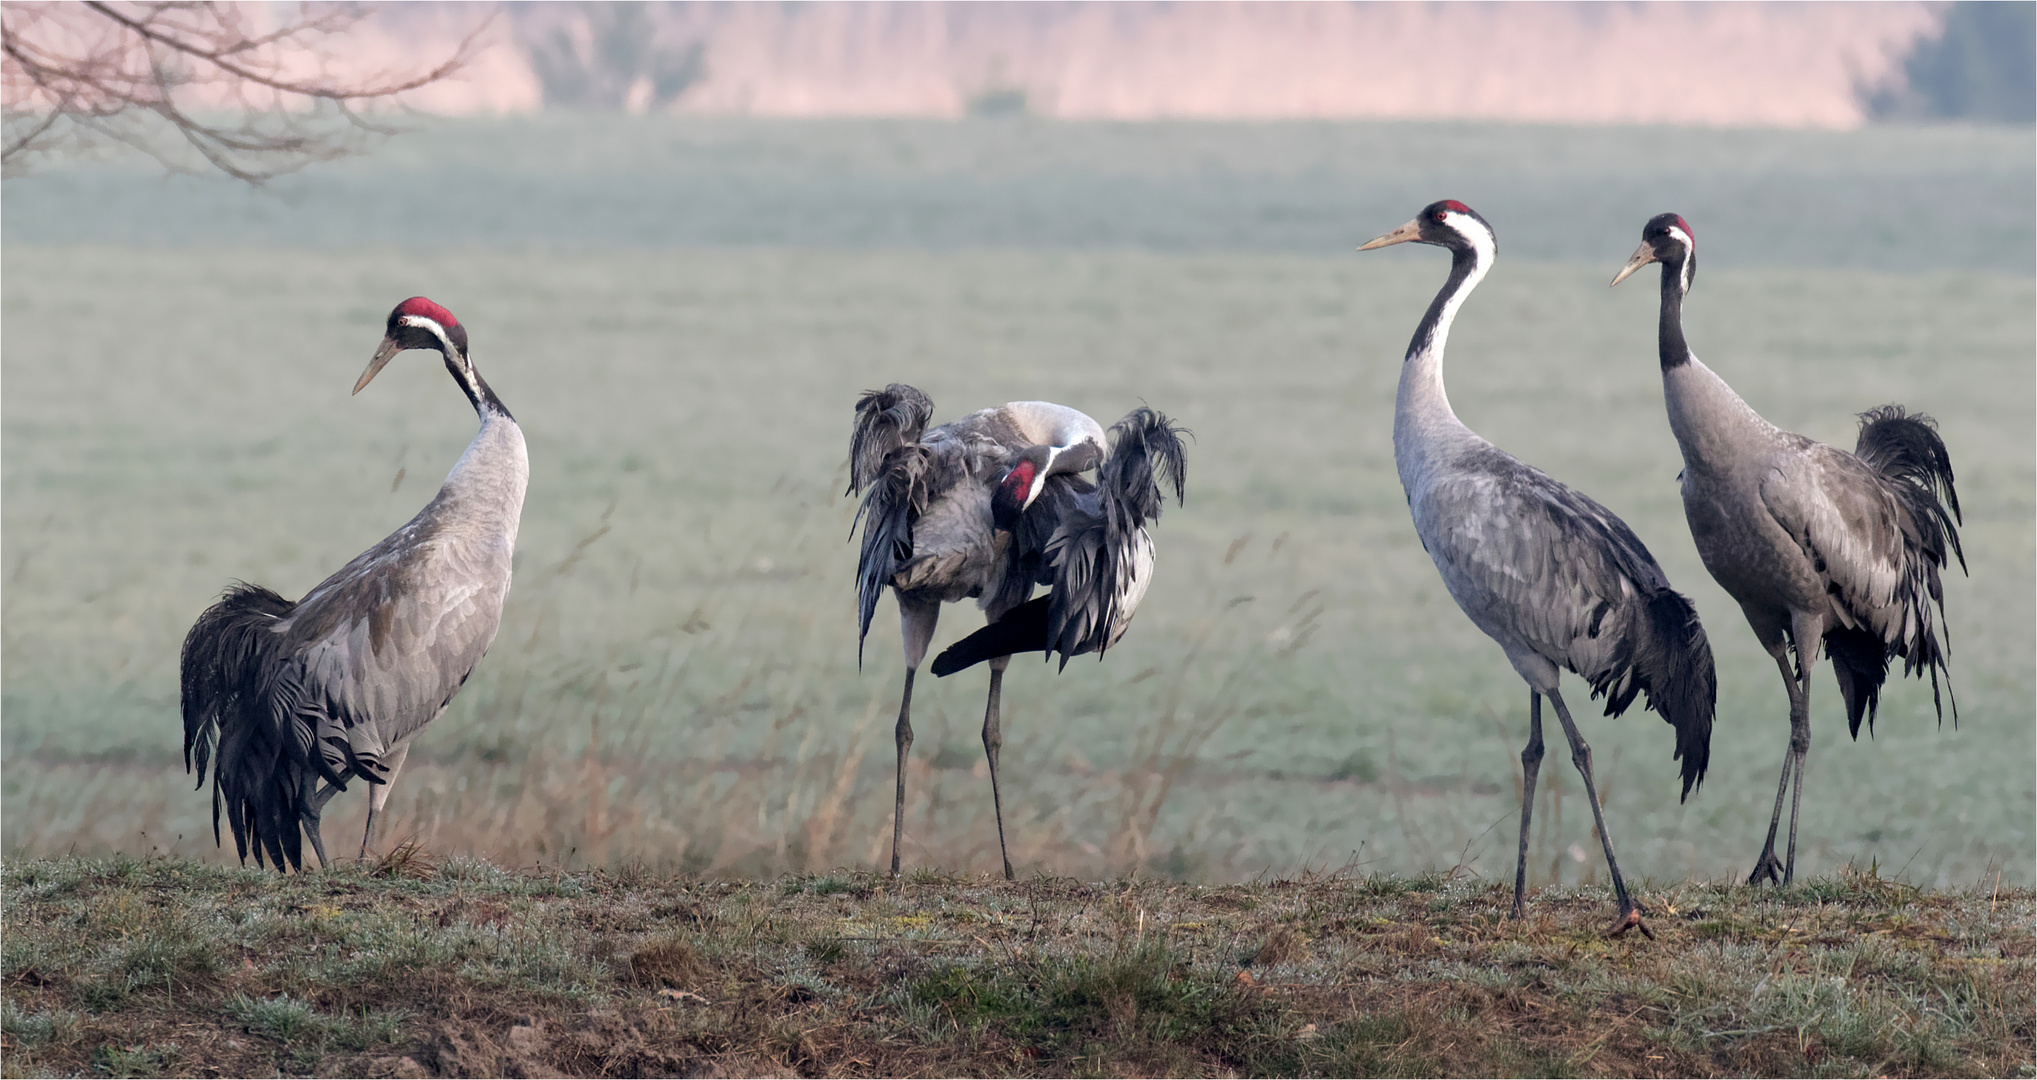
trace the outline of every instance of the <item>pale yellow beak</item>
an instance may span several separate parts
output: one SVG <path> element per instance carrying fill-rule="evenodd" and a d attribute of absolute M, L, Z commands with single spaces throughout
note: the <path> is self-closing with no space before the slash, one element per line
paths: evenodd
<path fill-rule="evenodd" d="M 352 394 L 358 394 L 394 356 L 403 351 L 403 347 L 395 339 L 386 337 L 353 388 Z"/>
<path fill-rule="evenodd" d="M 1658 260 L 1651 245 L 1644 241 L 1619 273 L 1610 283 L 1609 287 L 1617 286 L 1621 282 L 1643 267 Z"/>
<path fill-rule="evenodd" d="M 1375 238 L 1360 246 L 1357 250 L 1364 251 L 1420 239 L 1420 220 L 1412 220 L 1388 233 Z"/>

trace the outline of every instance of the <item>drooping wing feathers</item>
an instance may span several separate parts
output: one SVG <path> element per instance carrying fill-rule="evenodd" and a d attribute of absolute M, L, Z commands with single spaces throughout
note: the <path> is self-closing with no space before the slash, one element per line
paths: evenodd
<path fill-rule="evenodd" d="M 863 647 L 881 590 L 891 583 L 899 569 L 914 557 L 913 528 L 929 499 L 927 479 L 932 459 L 925 447 L 915 443 L 895 448 L 886 455 L 876 473 L 866 479 L 868 489 L 858 509 L 856 523 L 863 527 L 863 535 L 858 567 L 859 666 Z"/>
<path fill-rule="evenodd" d="M 1412 503 L 1416 525 L 1451 594 L 1477 625 L 1503 644 L 1511 639 L 1585 679 L 1612 717 L 1622 714 L 1638 694 L 1676 730 L 1686 795 L 1706 771 L 1716 696 L 1714 664 L 1707 640 L 1687 599 L 1672 590 L 1662 570 L 1630 527 L 1603 506 L 1488 444 L 1468 455 Z"/>
<path fill-rule="evenodd" d="M 1768 474 L 1759 490 L 1764 506 L 1807 555 L 1830 600 L 1831 625 L 1824 642 L 1847 706 L 1849 726 L 1856 737 L 1863 717 L 1872 731 L 1889 662 L 1902 657 L 1906 675 L 1930 678 L 1936 708 L 1942 720 L 1940 674 L 1949 672 L 1949 640 L 1945 635 L 1941 570 L 1953 556 L 1964 562 L 1957 534 L 1959 513 L 1949 454 L 1928 418 L 1905 413 L 1898 405 L 1864 412 L 1855 455 L 1800 438 L 1793 453 Z M 1943 690 L 1950 697 L 1949 676 Z"/>
<path fill-rule="evenodd" d="M 858 399 L 850 453 L 850 485 L 847 494 L 859 494 L 883 472 L 886 458 L 895 450 L 919 441 L 932 414 L 933 403 L 923 392 L 907 384 L 891 383 L 882 391 L 867 391 Z"/>
<path fill-rule="evenodd" d="M 259 820 L 274 816 L 265 806 L 277 795 L 270 782 L 282 749 L 268 720 L 266 686 L 280 638 L 273 631 L 277 621 L 290 615 L 294 605 L 270 589 L 237 582 L 197 619 L 186 637 L 179 660 L 186 772 L 196 772 L 198 788 L 205 785 L 209 765 L 218 765 L 212 771 L 215 842 L 221 842 L 219 824 L 222 808 L 231 820 L 240 859 L 247 860 L 251 836 L 242 824 L 252 816 Z M 256 839 L 255 854 L 259 864 L 267 851 L 280 869 L 285 851 L 272 830 Z"/>
<path fill-rule="evenodd" d="M 1055 578 L 1049 631 L 1050 647 L 1060 653 L 1063 668 L 1070 657 L 1089 652 L 1103 653 L 1123 635 L 1149 584 L 1155 552 L 1145 526 L 1159 519 L 1164 505 L 1163 484 L 1171 482 L 1178 503 L 1185 501 L 1185 452 L 1180 439 L 1185 432 L 1156 410 L 1140 406 L 1109 429 L 1109 450 L 1100 467 L 1093 509 L 1080 505 L 1066 517 L 1049 548 Z"/>

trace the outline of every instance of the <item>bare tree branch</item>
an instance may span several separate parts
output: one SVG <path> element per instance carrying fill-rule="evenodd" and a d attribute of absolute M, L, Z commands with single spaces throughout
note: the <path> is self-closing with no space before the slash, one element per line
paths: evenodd
<path fill-rule="evenodd" d="M 252 184 L 356 152 L 372 137 L 395 131 L 369 118 L 368 109 L 402 107 L 399 96 L 452 76 L 472 60 L 493 15 L 468 32 L 444 60 L 422 71 L 361 75 L 339 63 L 352 35 L 373 12 L 354 3 L 250 6 L 212 2 L 90 2 L 84 4 L 13 2 L 0 5 L 0 173 L 16 177 L 53 158 L 117 144 L 145 153 L 173 172 L 196 173 L 210 168 Z M 273 29 L 250 27 L 250 15 L 285 12 Z"/>

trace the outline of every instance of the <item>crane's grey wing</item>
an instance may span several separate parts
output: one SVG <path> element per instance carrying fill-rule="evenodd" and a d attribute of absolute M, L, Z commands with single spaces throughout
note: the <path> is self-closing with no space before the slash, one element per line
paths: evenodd
<path fill-rule="evenodd" d="M 1759 491 L 1763 505 L 1806 555 L 1827 596 L 1835 625 L 1849 629 L 1866 628 L 1883 642 L 1905 651 L 1930 630 L 1928 610 L 1936 574 L 1928 585 L 1911 571 L 1910 550 L 1916 545 L 1917 525 L 1892 484 L 1855 456 L 1805 438 L 1795 452 L 1781 457 L 1764 477 Z"/>
<path fill-rule="evenodd" d="M 994 584 L 992 571 L 1004 552 L 1004 543 L 994 535 L 990 505 L 994 482 L 1002 476 L 1008 453 L 1001 444 L 959 421 L 930 430 L 919 441 L 890 451 L 867 490 L 857 516 L 864 532 L 858 570 L 859 616 L 859 654 L 881 592 L 887 585 L 904 591 L 924 591 L 947 602 L 978 594 Z"/>
<path fill-rule="evenodd" d="M 1621 715 L 1639 694 L 1676 731 L 1685 797 L 1706 773 L 1716 700 L 1715 662 L 1693 605 L 1671 587 L 1656 561 L 1628 526 L 1600 504 L 1487 445 L 1413 501 L 1417 526 L 1453 597 L 1478 626 L 1506 648 L 1517 669 L 1535 685 L 1520 649 L 1579 674 L 1605 702 L 1607 715 Z"/>
<path fill-rule="evenodd" d="M 1630 527 L 1598 503 L 1494 448 L 1484 448 L 1476 460 L 1436 480 L 1414 506 L 1417 527 L 1452 596 L 1476 624 L 1504 643 L 1507 635 L 1591 681 L 1601 675 L 1613 659 L 1611 645 L 1601 633 L 1617 610 L 1669 587 L 1666 576 Z"/>
<path fill-rule="evenodd" d="M 272 707 L 289 711 L 276 719 L 291 728 L 299 747 L 330 781 L 338 782 L 350 772 L 379 781 L 385 757 L 442 712 L 494 640 L 509 584 L 509 552 L 432 532 L 428 523 L 416 521 L 361 556 L 302 600 L 287 632 L 297 643 L 291 663 L 280 673 Z"/>
<path fill-rule="evenodd" d="M 982 594 L 986 586 L 994 586 L 1010 538 L 993 527 L 991 486 L 965 476 L 933 493 L 912 526 L 911 557 L 897 566 L 890 582 L 901 591 L 937 593 L 948 602 Z"/>

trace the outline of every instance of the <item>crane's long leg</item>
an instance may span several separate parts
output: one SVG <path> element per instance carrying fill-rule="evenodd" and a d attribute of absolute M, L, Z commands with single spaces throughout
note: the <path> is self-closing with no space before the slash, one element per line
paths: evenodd
<path fill-rule="evenodd" d="M 1786 751 L 1769 828 L 1762 853 L 1748 879 L 1748 885 L 1757 884 L 1765 880 L 1771 883 L 1785 883 L 1788 875 L 1787 867 L 1776 856 L 1775 849 L 1784 803 L 1800 764 L 1797 748 L 1799 727 L 1808 736 L 1806 691 L 1791 663 L 1788 647 L 1777 640 L 1780 647 L 1770 649 L 1784 678 L 1790 705 L 1791 740 Z M 1794 836 L 1794 811 L 1792 817 L 1792 843 Z M 1800 779 L 1796 790 L 1801 791 Z"/>
<path fill-rule="evenodd" d="M 909 718 L 913 684 L 917 669 L 924 656 L 938 620 L 940 600 L 924 600 L 900 594 L 901 629 L 907 668 L 895 733 L 897 756 L 893 846 L 890 874 L 895 879 L 900 873 L 903 816 L 905 811 L 905 778 L 908 755 L 914 738 Z"/>
<path fill-rule="evenodd" d="M 996 816 L 1004 876 L 1007 881 L 1014 880 L 1015 874 L 1008 854 L 1002 817 L 998 769 L 999 751 L 1001 747 L 1000 714 L 1001 682 L 1012 657 L 1007 656 L 989 660 L 990 684 L 982 733 L 993 791 L 993 800 Z"/>
<path fill-rule="evenodd" d="M 1632 927 L 1640 927 L 1646 936 L 1653 936 L 1640 921 L 1640 909 L 1628 892 L 1617 864 L 1614 848 L 1595 789 L 1591 750 L 1573 721 L 1559 692 L 1553 686 L 1547 693 L 1572 750 L 1573 761 L 1583 780 L 1607 861 L 1622 919 L 1622 923 L 1616 934 Z"/>
<path fill-rule="evenodd" d="M 1789 839 L 1783 881 L 1785 887 L 1793 882 L 1797 835 L 1798 815 L 1804 784 L 1810 735 L 1808 700 L 1813 668 L 1822 644 L 1823 627 L 1822 620 L 1797 616 L 1793 623 L 1792 632 L 1798 644 L 1799 695 L 1793 710 L 1790 749 L 1794 759 L 1795 787 L 1792 798 Z"/>
<path fill-rule="evenodd" d="M 1515 919 L 1522 919 L 1524 912 L 1525 868 L 1530 836 L 1530 823 L 1540 764 L 1544 755 L 1541 709 L 1542 696 L 1539 692 L 1531 688 L 1530 727 L 1529 741 L 1521 753 L 1523 773 L 1522 800 L 1520 815 L 1520 833 L 1515 890 L 1512 914 Z"/>
<path fill-rule="evenodd" d="M 394 779 L 406 760 L 409 747 L 407 742 L 388 758 L 383 782 L 370 785 L 370 806 L 359 859 L 363 860 L 367 857 L 375 830 L 376 822 L 390 794 Z"/>

